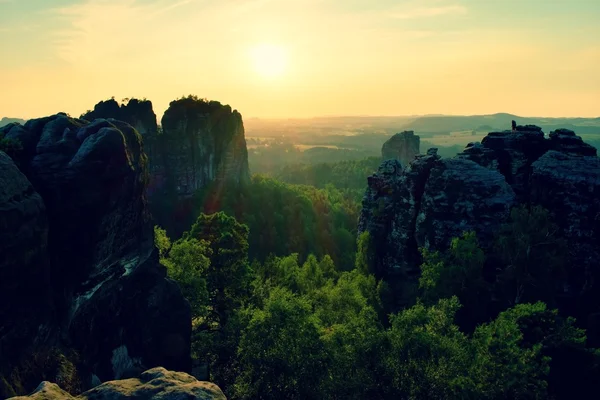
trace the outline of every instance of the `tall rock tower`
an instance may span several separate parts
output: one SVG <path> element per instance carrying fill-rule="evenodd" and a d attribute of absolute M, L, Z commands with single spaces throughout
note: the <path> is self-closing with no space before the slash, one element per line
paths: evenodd
<path fill-rule="evenodd" d="M 414 134 L 414 131 L 405 131 L 396 134 L 383 144 L 382 153 L 383 161 L 392 159 L 396 159 L 400 161 L 403 167 L 405 167 L 414 160 L 416 156 L 420 154 L 420 137 Z"/>

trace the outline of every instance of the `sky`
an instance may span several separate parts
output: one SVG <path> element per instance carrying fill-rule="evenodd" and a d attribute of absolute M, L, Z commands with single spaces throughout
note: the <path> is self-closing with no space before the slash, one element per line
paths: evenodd
<path fill-rule="evenodd" d="M 190 94 L 225 103 L 240 111 L 244 117 L 297 118 L 321 116 L 454 114 L 467 115 L 507 112 L 525 116 L 599 117 L 600 109 L 600 0 L 0 0 L 0 116 L 34 118 L 62 111 L 77 116 L 105 98 L 146 98 L 152 101 L 159 119 L 171 100 Z"/>

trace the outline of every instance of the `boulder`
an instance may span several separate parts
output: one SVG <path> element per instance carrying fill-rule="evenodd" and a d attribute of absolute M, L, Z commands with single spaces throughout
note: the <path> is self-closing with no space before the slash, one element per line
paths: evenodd
<path fill-rule="evenodd" d="M 192 400 L 226 400 L 225 396 L 218 386 L 209 382 L 198 381 L 193 377 L 185 373 L 169 371 L 163 368 L 153 368 L 143 373 L 137 378 L 133 378 L 106 382 L 78 396 L 74 397 L 61 389 L 58 385 L 44 381 L 29 396 L 14 397 L 10 400 L 72 400 L 76 399 L 83 400 L 119 400 L 123 399 L 148 400 L 177 400 L 181 399 Z"/>

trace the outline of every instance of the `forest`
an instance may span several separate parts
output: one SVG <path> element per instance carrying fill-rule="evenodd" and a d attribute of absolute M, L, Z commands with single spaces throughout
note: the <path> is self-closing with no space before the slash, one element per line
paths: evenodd
<path fill-rule="evenodd" d="M 586 345 L 586 334 L 573 317 L 558 312 L 555 292 L 565 268 L 564 259 L 567 243 L 557 233 L 552 214 L 540 207 L 515 207 L 509 220 L 498 233 L 491 248 L 481 249 L 475 232 L 467 232 L 453 240 L 449 251 L 442 253 L 421 249 L 422 260 L 418 291 L 409 295 L 409 304 L 399 306 L 392 293 L 397 289 L 374 264 L 376 245 L 366 232 L 356 240 L 361 194 L 367 177 L 378 167 L 379 159 L 369 158 L 362 160 L 282 166 L 272 176 L 254 175 L 248 185 L 239 190 L 218 185 L 198 193 L 191 208 L 199 211 L 185 221 L 189 228 L 182 232 L 173 227 L 155 227 L 155 238 L 162 262 L 171 278 L 178 282 L 193 309 L 193 357 L 209 365 L 210 379 L 219 385 L 230 399 L 394 399 L 503 399 L 572 398 L 599 391 L 600 351 Z"/>

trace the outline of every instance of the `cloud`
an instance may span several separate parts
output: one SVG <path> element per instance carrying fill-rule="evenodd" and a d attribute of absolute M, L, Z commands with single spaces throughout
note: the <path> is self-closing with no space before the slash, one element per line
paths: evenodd
<path fill-rule="evenodd" d="M 157 50 L 168 48 L 167 41 L 174 43 L 181 34 L 174 34 L 173 30 L 182 29 L 173 23 L 166 24 L 160 19 L 164 15 L 194 3 L 199 0 L 181 0 L 176 2 L 160 0 L 149 3 L 133 0 L 88 0 L 84 2 L 50 10 L 50 13 L 61 20 L 60 28 L 52 33 L 53 43 L 57 56 L 71 64 L 88 65 L 109 60 L 118 60 L 126 62 L 145 61 L 140 58 L 147 58 Z"/>
<path fill-rule="evenodd" d="M 452 15 L 463 15 L 467 13 L 467 8 L 462 5 L 454 4 L 452 5 L 424 7 L 417 7 L 410 9 L 388 11 L 388 17 L 396 19 L 413 19 Z"/>

